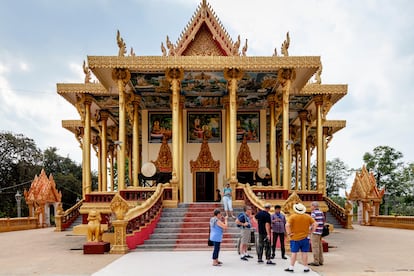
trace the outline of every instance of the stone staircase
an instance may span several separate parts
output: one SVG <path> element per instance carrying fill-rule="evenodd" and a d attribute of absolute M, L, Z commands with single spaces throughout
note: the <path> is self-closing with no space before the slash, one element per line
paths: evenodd
<path fill-rule="evenodd" d="M 68 228 L 65 229 L 65 231 L 69 231 L 72 232 L 74 227 L 78 225 L 81 225 L 82 223 L 82 215 L 79 215 L 71 224 Z"/>
<path fill-rule="evenodd" d="M 212 248 L 207 246 L 207 242 L 209 234 L 209 221 L 213 214 L 214 209 L 219 208 L 224 212 L 221 204 L 213 203 L 190 203 L 186 204 L 181 204 L 176 208 L 164 208 L 160 219 L 150 239 L 146 240 L 143 245 L 138 246 L 136 250 L 142 251 L 155 250 L 212 250 Z M 234 219 L 229 218 L 229 228 L 224 232 L 223 241 L 221 245 L 221 250 L 235 250 L 239 234 L 239 230 L 236 226 Z M 235 208 L 235 214 L 239 213 L 243 210 Z"/>
<path fill-rule="evenodd" d="M 329 210 L 327 213 L 326 211 L 326 222 L 333 225 L 334 227 L 334 229 L 340 229 L 344 227 L 338 222 L 338 221 L 331 213 Z"/>

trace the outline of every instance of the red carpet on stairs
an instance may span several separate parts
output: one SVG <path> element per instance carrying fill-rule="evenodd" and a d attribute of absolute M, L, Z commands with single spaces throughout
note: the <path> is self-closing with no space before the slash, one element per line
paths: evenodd
<path fill-rule="evenodd" d="M 176 241 L 176 250 L 213 250 L 207 244 L 209 233 L 209 223 L 210 219 L 213 215 L 214 209 L 218 208 L 222 210 L 222 205 L 217 203 L 193 203 L 188 205 L 188 210 L 184 217 L 181 229 Z M 225 250 L 235 250 L 236 243 L 238 236 L 238 231 L 232 218 L 229 221 L 230 226 L 233 224 L 233 227 L 228 228 L 223 237 L 223 241 L 220 247 Z"/>

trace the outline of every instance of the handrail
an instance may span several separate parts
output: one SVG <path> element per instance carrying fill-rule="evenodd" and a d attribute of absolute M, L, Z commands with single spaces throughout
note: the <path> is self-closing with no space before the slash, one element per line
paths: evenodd
<path fill-rule="evenodd" d="M 405 229 L 410 229 L 414 230 L 414 217 L 412 216 L 391 216 L 382 215 L 378 216 L 371 216 L 370 219 L 370 225 L 382 227 L 387 227 Z"/>
<path fill-rule="evenodd" d="M 38 222 L 38 218 L 36 217 L 19 217 L 17 218 L 1 218 L 0 221 L 0 232 L 5 232 L 21 230 L 35 229 L 39 227 Z"/>
<path fill-rule="evenodd" d="M 265 202 L 257 196 L 250 185 L 251 184 L 239 184 L 236 189 L 242 189 L 244 193 L 244 197 L 243 200 L 245 201 L 246 205 L 248 205 L 252 207 L 254 213 L 256 213 L 264 208 Z"/>
<path fill-rule="evenodd" d="M 329 212 L 335 217 L 344 228 L 352 228 L 352 215 L 349 216 L 351 216 L 351 220 L 348 219 L 349 214 L 346 212 L 345 208 L 342 207 L 328 197 L 324 197 L 324 199 L 327 204 L 329 208 Z"/>
<path fill-rule="evenodd" d="M 63 213 L 63 210 L 58 211 L 55 217 L 55 222 L 56 226 L 55 231 L 59 232 L 64 230 L 69 227 L 72 222 L 80 215 L 80 209 L 84 201 L 83 199 L 65 211 Z"/>

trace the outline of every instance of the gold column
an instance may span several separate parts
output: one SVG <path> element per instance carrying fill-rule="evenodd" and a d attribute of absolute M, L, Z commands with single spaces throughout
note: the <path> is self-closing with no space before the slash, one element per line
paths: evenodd
<path fill-rule="evenodd" d="M 183 179 L 180 179 L 180 165 L 179 160 L 180 156 L 179 152 L 180 146 L 180 124 L 179 119 L 180 89 L 180 83 L 184 75 L 183 69 L 179 68 L 171 68 L 166 70 L 166 76 L 171 85 L 172 95 L 172 152 L 172 157 L 173 161 L 172 168 L 172 178 L 171 183 L 175 186 L 175 190 L 173 187 L 173 200 L 178 200 L 178 195 L 177 186 L 180 187 Z"/>
<path fill-rule="evenodd" d="M 306 161 L 307 157 L 306 152 L 306 143 L 307 133 L 306 122 L 308 119 L 308 111 L 306 110 L 301 110 L 299 113 L 299 117 L 301 121 L 301 190 L 306 190 L 306 171 L 307 173 L 306 166 Z"/>
<path fill-rule="evenodd" d="M 119 130 L 117 154 L 118 186 L 118 191 L 125 189 L 125 162 L 127 141 L 126 140 L 126 105 L 125 86 L 130 79 L 130 72 L 126 69 L 117 68 L 112 71 L 112 78 L 116 81 L 118 85 L 119 99 Z"/>
<path fill-rule="evenodd" d="M 183 167 L 184 161 L 184 134 L 185 136 L 184 129 L 184 125 L 183 120 L 184 116 L 183 115 L 184 109 L 184 105 L 185 97 L 181 96 L 180 95 L 179 113 L 178 111 L 179 119 L 179 162 L 180 166 L 179 175 L 179 201 L 183 203 L 184 193 L 184 165 Z"/>
<path fill-rule="evenodd" d="M 107 134 L 108 136 L 107 129 L 107 120 L 110 114 L 106 111 L 102 110 L 101 112 L 100 110 L 101 128 L 101 136 L 102 134 L 101 141 L 101 161 L 100 159 L 101 165 L 101 170 L 100 172 L 102 177 L 103 191 L 107 191 L 108 189 L 108 182 L 107 175 L 108 177 L 107 166 L 108 158 L 107 151 L 108 153 L 107 142 Z"/>
<path fill-rule="evenodd" d="M 290 152 L 289 129 L 289 97 L 291 82 L 295 77 L 295 71 L 292 69 L 280 69 L 278 73 L 278 79 L 282 86 L 282 109 L 283 107 L 282 116 L 282 143 L 283 177 L 283 189 L 290 189 L 291 182 L 290 163 L 291 156 Z"/>
<path fill-rule="evenodd" d="M 138 187 L 139 185 L 138 179 L 139 169 L 140 160 L 139 157 L 139 108 L 140 100 L 141 100 L 140 96 L 134 96 L 133 101 L 132 99 L 133 111 L 133 127 L 132 156 L 133 167 L 132 170 L 132 183 L 134 187 Z"/>
<path fill-rule="evenodd" d="M 92 98 L 89 96 L 85 96 L 84 101 L 85 114 L 84 131 L 84 139 L 83 144 L 84 160 L 85 164 L 84 165 L 84 178 L 85 178 L 83 190 L 85 195 L 91 192 L 91 136 L 91 113 L 90 106 L 91 108 Z"/>
<path fill-rule="evenodd" d="M 237 81 L 240 80 L 244 73 L 240 69 L 234 68 L 225 68 L 224 73 L 224 78 L 228 81 L 229 95 L 229 127 L 230 163 L 230 182 L 233 192 L 233 198 L 235 198 L 235 186 L 238 182 L 237 177 L 237 137 L 236 133 L 237 127 L 237 94 L 236 96 L 237 88 Z"/>
<path fill-rule="evenodd" d="M 272 181 L 272 186 L 275 186 L 276 182 L 276 153 L 277 155 L 276 146 L 276 128 L 275 107 L 275 101 L 274 96 L 270 96 L 268 100 L 268 101 L 270 105 L 270 131 L 269 158 L 269 162 Z"/>
<path fill-rule="evenodd" d="M 225 175 L 226 179 L 230 179 L 230 174 L 231 176 L 230 170 L 231 172 L 230 159 L 230 141 L 229 139 L 230 135 L 230 131 L 229 127 L 230 123 L 229 114 L 229 98 L 230 97 L 226 96 L 223 98 L 223 102 L 225 110 L 225 141 L 226 161 L 226 170 Z"/>
<path fill-rule="evenodd" d="M 280 162 L 281 148 L 282 146 L 281 141 L 281 137 L 279 136 L 280 137 L 275 140 L 277 141 L 276 148 L 276 177 L 277 181 L 276 184 L 277 186 L 281 186 L 281 179 Z"/>
<path fill-rule="evenodd" d="M 319 191 L 323 186 L 323 178 L 324 180 L 323 173 L 323 136 L 322 115 L 321 109 L 323 102 L 323 96 L 321 95 L 316 95 L 314 98 L 315 103 L 316 107 L 316 113 L 317 119 L 316 117 L 317 123 L 316 121 L 317 127 L 316 131 L 317 135 L 317 181 L 316 190 Z"/>
<path fill-rule="evenodd" d="M 115 146 L 111 145 L 109 147 L 110 156 L 109 160 L 110 164 L 110 191 L 114 191 L 114 153 L 114 147 Z"/>
<path fill-rule="evenodd" d="M 306 166 L 307 170 L 307 185 L 306 190 L 310 191 L 311 189 L 311 160 L 312 148 L 314 145 L 314 137 L 310 135 L 308 135 L 306 140 L 307 150 L 307 162 Z"/>
<path fill-rule="evenodd" d="M 330 127 L 323 127 L 323 186 L 321 191 L 325 197 L 327 194 L 326 187 L 327 189 L 326 176 L 326 152 L 329 142 L 332 138 L 332 128 Z"/>
<path fill-rule="evenodd" d="M 299 190 L 299 161 L 298 163 L 300 147 L 299 143 L 294 145 L 295 153 L 295 189 L 298 190 Z"/>

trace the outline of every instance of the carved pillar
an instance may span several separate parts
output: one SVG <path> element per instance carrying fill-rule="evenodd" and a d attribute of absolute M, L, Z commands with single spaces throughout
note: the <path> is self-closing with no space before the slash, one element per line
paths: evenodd
<path fill-rule="evenodd" d="M 166 76 L 171 85 L 172 95 L 172 152 L 172 157 L 173 161 L 172 168 L 172 178 L 171 182 L 173 185 L 173 200 L 178 200 L 178 195 L 177 186 L 180 187 L 183 180 L 179 178 L 180 176 L 180 167 L 179 160 L 180 156 L 179 152 L 180 134 L 179 112 L 180 96 L 180 83 L 184 75 L 183 69 L 177 68 L 166 69 Z"/>
<path fill-rule="evenodd" d="M 235 186 L 238 182 L 237 177 L 237 137 L 236 133 L 237 127 L 237 81 L 240 80 L 244 73 L 240 69 L 234 68 L 225 68 L 224 73 L 224 78 L 228 81 L 229 105 L 229 141 L 230 151 L 229 149 L 230 157 L 230 181 L 231 187 L 233 191 L 233 198 L 235 198 Z"/>
<path fill-rule="evenodd" d="M 138 179 L 139 169 L 140 160 L 139 153 L 139 105 L 141 100 L 141 96 L 134 96 L 132 100 L 133 112 L 133 128 L 132 149 L 132 160 L 133 164 L 132 173 L 132 183 L 134 187 L 138 187 L 139 185 Z"/>
<path fill-rule="evenodd" d="M 325 197 L 327 193 L 326 188 L 327 183 L 326 182 L 326 151 L 329 143 L 332 138 L 332 128 L 330 127 L 323 127 L 323 186 L 321 187 L 321 191 Z"/>
<path fill-rule="evenodd" d="M 108 153 L 107 142 L 107 134 L 108 136 L 107 129 L 107 122 L 109 115 L 108 111 L 103 110 L 101 112 L 100 110 L 101 128 L 101 161 L 100 159 L 101 168 L 100 172 L 102 181 L 103 191 L 107 191 L 108 189 L 108 177 L 107 179 L 108 174 L 107 170 L 108 158 L 107 151 Z"/>
<path fill-rule="evenodd" d="M 283 174 L 283 189 L 290 189 L 291 181 L 290 162 L 290 152 L 289 129 L 289 95 L 290 91 L 291 83 L 295 78 L 295 71 L 292 69 L 280 69 L 278 73 L 278 80 L 282 87 L 282 121 L 282 146 Z"/>
<path fill-rule="evenodd" d="M 307 130 L 306 123 L 308 119 L 308 112 L 307 110 L 303 110 L 299 112 L 299 116 L 301 121 L 301 190 L 306 190 L 306 171 L 307 173 L 306 166 L 306 161 L 307 157 L 306 152 L 306 148 Z"/>
<path fill-rule="evenodd" d="M 277 186 L 281 186 L 281 177 L 280 162 L 281 158 L 282 146 L 281 136 L 278 136 L 277 140 L 276 149 L 276 184 Z"/>
<path fill-rule="evenodd" d="M 323 185 L 323 178 L 324 180 L 323 173 L 323 137 L 322 116 L 321 108 L 323 103 L 323 99 L 322 95 L 316 95 L 314 98 L 315 103 L 316 107 L 316 113 L 317 119 L 316 117 L 317 122 L 316 123 L 317 127 L 316 131 L 317 135 L 316 134 L 317 142 L 317 181 L 316 190 L 320 192 Z"/>
<path fill-rule="evenodd" d="M 276 154 L 277 154 L 276 147 L 276 128 L 275 107 L 275 101 L 274 96 L 270 96 L 268 99 L 270 111 L 270 133 L 269 150 L 270 154 L 269 155 L 269 162 L 272 181 L 272 186 L 276 185 Z"/>
<path fill-rule="evenodd" d="M 85 117 L 84 124 L 84 136 L 83 143 L 84 165 L 83 169 L 84 177 L 83 195 L 87 194 L 91 192 L 91 184 L 92 186 L 91 179 L 91 111 L 90 109 L 92 101 L 92 97 L 86 95 L 83 100 L 84 100 Z"/>
<path fill-rule="evenodd" d="M 119 129 L 117 155 L 117 162 L 118 184 L 118 191 L 125 189 L 125 170 L 126 148 L 127 144 L 126 137 L 126 105 L 125 86 L 130 79 L 130 72 L 126 69 L 117 68 L 112 71 L 112 78 L 116 81 L 118 85 L 119 99 Z"/>

